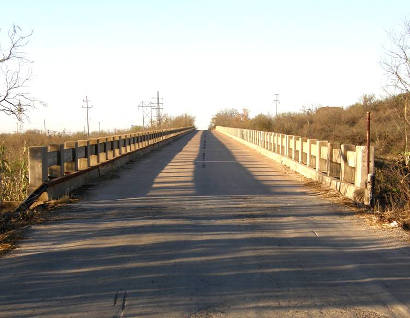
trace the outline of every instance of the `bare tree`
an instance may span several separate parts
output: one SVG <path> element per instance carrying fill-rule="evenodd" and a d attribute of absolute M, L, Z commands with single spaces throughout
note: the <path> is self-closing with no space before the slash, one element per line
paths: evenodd
<path fill-rule="evenodd" d="M 5 46 L 0 44 L 0 111 L 8 115 L 15 116 L 17 120 L 22 121 L 27 110 L 34 105 L 35 100 L 31 98 L 29 94 L 25 91 L 27 83 L 31 74 L 29 67 L 30 61 L 25 57 L 24 49 L 28 42 L 32 34 L 32 32 L 25 34 L 20 27 L 13 25 L 8 32 Z"/>
<path fill-rule="evenodd" d="M 385 59 L 382 63 L 389 79 L 389 87 L 394 89 L 395 93 L 401 93 L 403 97 L 403 108 L 398 115 L 402 122 L 404 139 L 404 155 L 407 166 L 410 160 L 409 143 L 409 138 L 408 133 L 410 124 L 408 114 L 410 87 L 410 21 L 406 20 L 401 31 L 390 35 L 391 39 L 391 48 L 387 50 Z"/>

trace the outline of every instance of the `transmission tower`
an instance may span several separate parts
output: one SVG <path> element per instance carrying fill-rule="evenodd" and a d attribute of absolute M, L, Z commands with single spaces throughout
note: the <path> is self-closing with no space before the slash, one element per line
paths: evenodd
<path fill-rule="evenodd" d="M 274 94 L 275 98 L 274 100 L 275 104 L 275 111 L 277 117 L 278 111 L 278 104 L 280 104 L 279 95 L 280 94 L 276 93 Z"/>
<path fill-rule="evenodd" d="M 155 102 L 151 102 L 152 110 L 156 111 L 156 116 L 157 126 L 160 127 L 161 127 L 161 121 L 162 117 L 161 114 L 161 110 L 163 110 L 163 98 L 160 98 L 159 91 L 157 91 L 157 94 Z"/>
<path fill-rule="evenodd" d="M 148 120 L 145 119 L 150 118 L 150 124 L 152 127 L 152 105 L 149 104 L 143 101 L 140 101 L 142 102 L 138 105 L 138 109 L 140 109 L 142 113 L 142 119 L 143 123 L 142 124 L 144 129 L 145 127 L 145 125 Z"/>

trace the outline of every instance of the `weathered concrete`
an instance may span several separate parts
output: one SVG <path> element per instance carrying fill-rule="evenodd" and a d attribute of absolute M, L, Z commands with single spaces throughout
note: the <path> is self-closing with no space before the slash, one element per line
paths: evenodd
<path fill-rule="evenodd" d="M 241 129 L 217 126 L 216 130 L 257 151 L 267 157 L 310 179 L 317 181 L 340 193 L 346 197 L 361 203 L 369 204 L 370 194 L 369 192 L 371 187 L 367 184 L 367 168 L 365 168 L 367 147 L 350 145 L 341 145 L 341 151 L 333 149 L 334 145 L 333 146 L 325 141 L 320 141 L 313 139 L 299 138 L 299 156 L 297 161 L 289 151 L 289 143 L 283 141 L 289 139 L 290 136 L 281 134 L 273 134 L 278 135 L 274 152 L 260 142 L 265 134 L 269 133 L 255 131 L 256 135 L 256 139 L 252 138 L 248 141 L 235 135 Z M 335 156 L 333 153 L 335 150 L 340 153 L 339 160 L 341 169 L 340 178 L 335 178 L 332 172 L 330 164 Z M 321 147 L 327 143 L 326 152 L 332 151 L 332 154 L 327 153 L 326 160 L 326 164 L 320 163 L 321 153 Z M 371 157 L 370 173 L 373 173 L 374 167 L 374 147 L 371 147 L 370 159 Z M 321 171 L 325 166 L 327 171 Z"/>
<path fill-rule="evenodd" d="M 318 197 L 302 186 L 295 176 L 285 174 L 278 164 L 226 136 L 204 132 L 184 137 L 158 151 L 154 151 L 90 186 L 82 195 L 82 200 L 56 211 L 55 219 L 46 224 L 34 226 L 18 249 L 0 260 L 0 317 L 119 317 L 125 299 L 124 317 L 182 317 L 186 318 L 213 317 L 409 317 L 410 294 L 410 251 L 408 245 L 400 242 L 395 232 L 381 232 L 365 224 L 346 210 Z"/>
<path fill-rule="evenodd" d="M 151 144 L 144 147 L 145 148 L 131 150 L 130 146 L 124 147 L 119 147 L 119 152 L 118 157 L 102 162 L 98 158 L 96 155 L 87 155 L 87 158 L 79 159 L 84 161 L 84 163 L 82 171 L 59 178 L 48 182 L 47 195 L 47 200 L 52 200 L 57 199 L 69 194 L 76 189 L 91 182 L 98 177 L 108 174 L 121 167 L 130 161 L 133 161 L 150 152 L 153 150 L 160 148 L 187 134 L 192 133 L 192 131 L 188 131 L 161 141 L 157 140 Z M 90 154 L 90 145 L 98 145 L 97 140 L 85 141 L 87 148 L 86 153 Z M 56 176 L 61 176 L 64 166 L 60 164 L 60 166 L 57 166 L 59 172 Z M 62 153 L 63 145 L 58 145 L 61 153 Z M 121 135 L 117 138 L 121 143 Z M 80 145 L 83 144 L 79 140 Z M 103 156 L 107 156 L 105 152 Z"/>

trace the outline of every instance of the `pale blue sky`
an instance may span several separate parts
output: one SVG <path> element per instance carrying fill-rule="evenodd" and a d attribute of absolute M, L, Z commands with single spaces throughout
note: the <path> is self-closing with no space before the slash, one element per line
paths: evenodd
<path fill-rule="evenodd" d="M 136 107 L 141 99 L 149 99 L 159 89 L 164 97 L 166 112 L 172 114 L 188 112 L 196 116 L 200 128 L 206 128 L 213 113 L 224 108 L 250 108 L 252 116 L 262 112 L 273 112 L 272 93 L 280 93 L 280 111 L 299 111 L 302 106 L 319 105 L 346 106 L 355 102 L 365 93 L 383 94 L 384 76 L 380 66 L 384 48 L 389 42 L 386 32 L 398 28 L 406 17 L 410 18 L 410 1 L 158 1 L 14 1 L 2 2 L 0 14 L 2 33 L 14 22 L 26 30 L 35 30 L 26 52 L 34 62 L 30 90 L 34 96 L 48 103 L 48 108 L 39 108 L 33 112 L 25 128 L 41 128 L 45 118 L 49 129 L 83 130 L 85 114 L 81 107 L 83 98 L 87 93 L 95 107 L 91 113 L 91 128 L 97 129 L 99 120 L 103 129 L 124 128 L 142 121 Z M 15 129 L 15 120 L 0 115 L 2 131 Z"/>

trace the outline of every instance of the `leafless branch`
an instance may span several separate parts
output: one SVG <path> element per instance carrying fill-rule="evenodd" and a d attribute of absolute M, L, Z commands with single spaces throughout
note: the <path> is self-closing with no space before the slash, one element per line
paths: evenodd
<path fill-rule="evenodd" d="M 28 67 L 30 61 L 25 57 L 24 49 L 28 43 L 31 36 L 32 32 L 25 34 L 19 26 L 13 25 L 8 32 L 8 41 L 7 46 L 2 50 L 0 46 L 0 112 L 16 117 L 20 122 L 25 118 L 27 110 L 34 106 L 35 100 L 25 91 L 27 83 L 30 80 L 31 72 Z"/>

